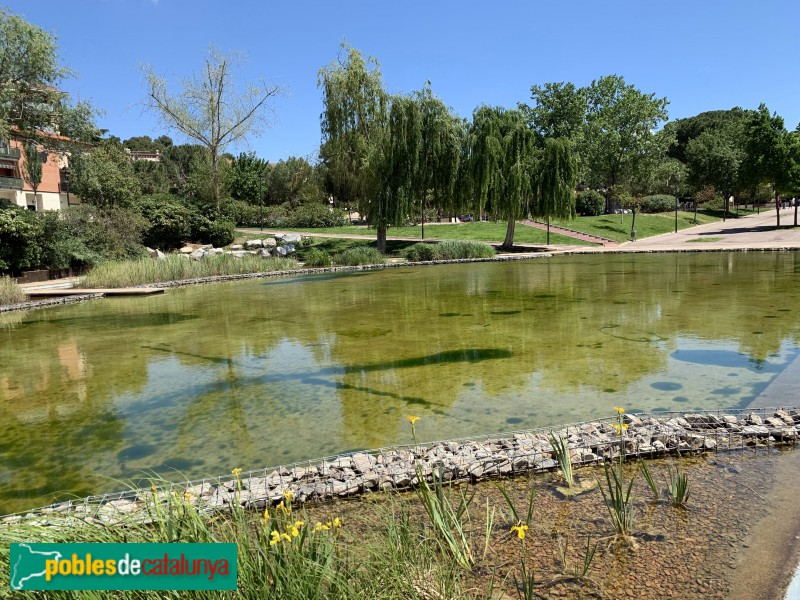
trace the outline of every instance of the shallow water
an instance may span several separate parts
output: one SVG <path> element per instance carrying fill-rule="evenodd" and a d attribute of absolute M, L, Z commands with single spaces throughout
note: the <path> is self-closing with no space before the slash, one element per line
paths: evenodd
<path fill-rule="evenodd" d="M 420 440 L 456 437 L 574 421 L 608 415 L 613 404 L 633 410 L 688 410 L 747 406 L 799 352 L 800 316 L 792 307 L 798 306 L 800 261 L 797 253 L 687 254 L 683 255 L 609 255 L 387 270 L 379 272 L 229 283 L 171 290 L 161 297 L 111 299 L 0 317 L 0 411 L 4 433 L 0 439 L 0 512 L 19 510 L 73 494 L 121 487 L 117 481 L 149 470 L 174 479 L 201 476 L 410 441 L 409 414 L 422 417 L 415 429 Z"/>

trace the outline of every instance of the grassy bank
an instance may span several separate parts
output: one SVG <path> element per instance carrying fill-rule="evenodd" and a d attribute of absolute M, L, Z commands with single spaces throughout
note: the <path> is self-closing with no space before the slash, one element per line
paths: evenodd
<path fill-rule="evenodd" d="M 495 243 L 502 243 L 506 233 L 506 223 L 494 222 L 474 222 L 470 223 L 446 224 L 425 224 L 425 239 L 462 240 Z M 309 235 L 322 234 L 356 235 L 374 237 L 376 233 L 375 229 L 364 226 L 347 226 L 343 227 L 286 230 Z M 515 243 L 535 244 L 542 245 L 546 244 L 546 232 L 536 228 L 517 225 L 514 239 Z M 387 236 L 408 238 L 421 240 L 421 229 L 418 225 L 412 227 L 390 227 L 387 231 Z M 593 245 L 576 239 L 551 233 L 551 243 L 569 245 Z"/>
<path fill-rule="evenodd" d="M 297 268 L 297 261 L 293 259 L 279 258 L 265 258 L 248 255 L 238 258 L 228 255 L 212 256 L 196 261 L 180 255 L 171 254 L 162 260 L 145 258 L 129 261 L 106 262 L 95 267 L 82 278 L 79 285 L 88 288 L 114 288 L 127 287 L 144 284 L 215 276 L 277 271 Z"/>
<path fill-rule="evenodd" d="M 16 284 L 10 277 L 4 276 L 0 276 L 0 305 L 24 302 L 27 298 L 21 287 Z"/>
<path fill-rule="evenodd" d="M 553 221 L 553 225 L 564 227 L 576 231 L 620 242 L 629 241 L 633 214 L 610 214 L 606 215 L 579 217 L 571 221 Z M 636 214 L 635 227 L 638 239 L 674 232 L 675 222 L 674 213 L 663 213 L 659 214 Z M 698 212 L 696 224 L 693 212 L 678 211 L 678 226 L 680 230 L 720 220 L 715 216 Z"/>

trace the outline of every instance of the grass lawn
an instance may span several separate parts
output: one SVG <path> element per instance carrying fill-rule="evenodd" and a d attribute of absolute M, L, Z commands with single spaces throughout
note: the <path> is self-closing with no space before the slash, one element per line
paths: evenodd
<path fill-rule="evenodd" d="M 500 243 L 504 240 L 506 231 L 506 223 L 496 222 L 474 222 L 454 224 L 425 224 L 425 238 L 448 239 Z M 287 231 L 297 232 L 309 235 L 320 234 L 361 235 L 376 237 L 375 229 L 364 226 L 344 226 L 346 227 L 326 228 L 292 229 Z M 517 224 L 515 231 L 514 243 L 540 244 L 544 245 L 546 241 L 546 232 L 535 228 Z M 421 231 L 419 226 L 410 227 L 390 227 L 387 232 L 388 237 L 402 237 L 415 238 L 419 240 Z M 569 245 L 594 245 L 576 239 L 551 233 L 551 243 Z"/>
<path fill-rule="evenodd" d="M 588 234 L 606 238 L 619 242 L 630 240 L 632 214 L 610 214 L 606 215 L 579 217 L 572 221 L 554 221 L 553 224 L 561 226 Z M 638 239 L 666 233 L 674 232 L 674 213 L 646 214 L 636 214 L 635 227 Z M 718 216 L 697 212 L 697 223 L 694 222 L 694 212 L 678 211 L 678 228 L 683 229 L 720 220 Z"/>

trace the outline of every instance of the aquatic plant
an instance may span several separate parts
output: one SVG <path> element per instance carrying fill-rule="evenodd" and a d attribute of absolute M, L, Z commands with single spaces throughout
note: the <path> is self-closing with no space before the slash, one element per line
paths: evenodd
<path fill-rule="evenodd" d="M 7 276 L 0 276 L 0 305 L 24 302 L 27 298 L 21 287 L 16 284 L 13 279 Z"/>

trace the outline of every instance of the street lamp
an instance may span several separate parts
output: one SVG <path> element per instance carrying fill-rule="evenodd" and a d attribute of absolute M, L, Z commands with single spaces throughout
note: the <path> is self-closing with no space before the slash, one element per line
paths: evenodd
<path fill-rule="evenodd" d="M 263 188 L 264 186 L 265 174 L 263 170 L 259 174 L 259 179 L 260 183 L 259 188 L 259 194 L 260 208 L 259 219 L 260 229 L 263 234 Z"/>
<path fill-rule="evenodd" d="M 675 200 L 675 233 L 679 232 L 678 231 L 678 196 L 676 193 Z"/>

